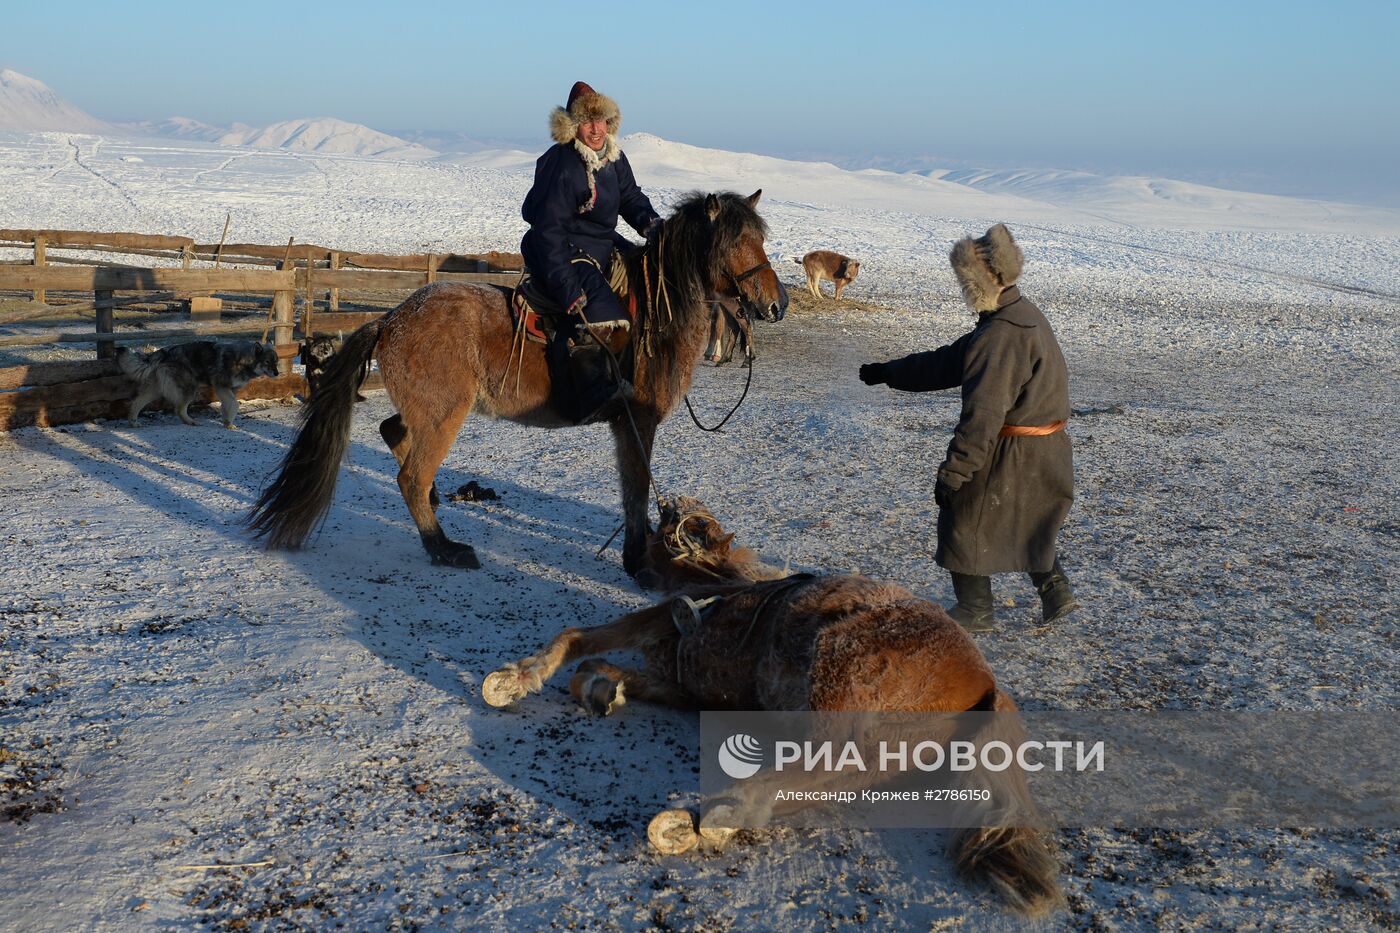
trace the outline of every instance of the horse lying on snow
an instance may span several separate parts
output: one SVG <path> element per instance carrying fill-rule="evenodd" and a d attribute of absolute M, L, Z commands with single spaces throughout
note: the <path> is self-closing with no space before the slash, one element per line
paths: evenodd
<path fill-rule="evenodd" d="M 488 705 L 505 707 L 536 691 L 565 664 L 581 659 L 570 693 L 588 710 L 606 715 L 631 698 L 685 708 L 837 712 L 916 712 L 1015 711 L 1015 703 L 1002 691 L 972 638 L 939 607 L 896 586 L 853 575 L 780 577 L 747 549 L 731 547 L 733 537 L 695 500 L 679 499 L 663 508 L 661 527 L 648 538 L 645 570 L 660 586 L 696 601 L 720 597 L 698 626 L 677 625 L 672 599 L 598 627 L 565 629 L 538 653 L 488 675 L 481 690 Z M 951 852 L 961 873 L 990 882 L 1017 910 L 1040 915 L 1059 905 L 1058 866 L 1043 834 L 1027 824 L 962 829 L 952 841 Z M 766 816 L 773 789 L 752 780 L 710 801 L 698 823 L 687 810 L 663 811 L 652 820 L 647 833 L 654 847 L 672 855 L 701 843 L 720 847 L 734 834 L 736 808 Z M 1030 823 L 1036 810 L 1019 770 L 991 774 L 993 797 Z M 646 661 L 643 670 L 623 669 L 593 656 L 620 650 L 639 651 Z"/>

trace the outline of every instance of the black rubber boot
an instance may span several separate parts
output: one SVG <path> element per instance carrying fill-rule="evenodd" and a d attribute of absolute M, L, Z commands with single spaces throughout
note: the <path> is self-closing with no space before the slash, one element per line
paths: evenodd
<path fill-rule="evenodd" d="M 569 402 L 569 415 L 575 424 L 587 424 L 610 419 L 620 413 L 624 404 L 633 397 L 632 384 L 614 371 L 614 366 L 607 350 L 590 337 L 584 336 L 580 345 L 570 347 L 568 363 L 573 392 Z"/>
<path fill-rule="evenodd" d="M 1030 577 L 1042 602 L 1042 623 L 1051 623 L 1063 618 L 1079 607 L 1080 603 L 1076 598 L 1057 558 L 1051 571 L 1044 573 L 1031 573 Z"/>
<path fill-rule="evenodd" d="M 951 576 L 957 601 L 955 606 L 948 610 L 948 614 L 965 629 L 970 632 L 981 632 L 991 630 L 995 624 L 990 577 L 964 574 L 952 572 Z"/>

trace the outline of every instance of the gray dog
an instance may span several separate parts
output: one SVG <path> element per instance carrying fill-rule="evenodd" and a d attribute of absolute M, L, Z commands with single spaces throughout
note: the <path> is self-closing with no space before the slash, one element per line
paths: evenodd
<path fill-rule="evenodd" d="M 249 340 L 234 342 L 200 340 L 172 346 L 141 355 L 122 347 L 118 352 L 117 361 L 123 373 L 139 384 L 127 415 L 131 426 L 136 426 L 139 414 L 145 406 L 162 397 L 175 406 L 176 414 L 186 425 L 198 424 L 188 415 L 188 408 L 204 386 L 211 387 L 219 398 L 224 426 L 231 429 L 238 409 L 235 391 L 259 376 L 275 377 L 278 370 L 278 358 L 272 345 Z"/>

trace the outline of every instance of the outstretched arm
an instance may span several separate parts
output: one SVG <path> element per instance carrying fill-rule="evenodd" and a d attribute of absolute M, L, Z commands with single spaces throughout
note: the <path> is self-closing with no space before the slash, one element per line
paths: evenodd
<path fill-rule="evenodd" d="M 959 386 L 963 380 L 963 357 L 972 334 L 968 334 L 951 344 L 932 351 L 919 352 L 896 360 L 861 367 L 861 380 L 872 385 L 883 383 L 903 391 L 918 392 L 939 390 Z"/>

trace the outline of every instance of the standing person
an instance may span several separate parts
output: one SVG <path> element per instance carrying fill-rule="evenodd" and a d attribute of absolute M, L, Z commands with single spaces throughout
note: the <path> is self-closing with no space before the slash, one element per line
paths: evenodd
<path fill-rule="evenodd" d="M 522 216 L 530 226 L 520 245 L 526 266 L 547 295 L 585 327 L 580 327 L 569 353 L 570 392 L 555 393 L 571 410 L 565 413 L 579 424 L 612 416 L 619 401 L 630 396 L 631 387 L 619 372 L 614 371 L 605 348 L 596 341 L 616 330 L 629 328 L 630 322 L 610 286 L 608 273 L 614 250 L 631 246 L 616 230 L 619 217 L 648 239 L 660 228 L 661 219 L 637 184 L 629 163 L 617 141 L 621 113 L 615 101 L 580 81 L 572 86 L 565 106 L 553 108 L 550 119 L 551 136 L 556 143 L 537 160 L 534 182 L 523 203 Z"/>
<path fill-rule="evenodd" d="M 1060 347 L 1045 316 L 1016 287 L 1024 257 L 1005 225 L 997 224 L 979 238 L 965 238 L 956 243 L 949 258 L 967 304 L 979 314 L 975 329 L 947 346 L 887 362 L 862 365 L 859 374 L 862 382 L 916 393 L 962 386 L 962 413 L 937 474 L 934 496 L 939 507 L 936 562 L 951 572 L 956 601 L 949 614 L 971 632 L 991 629 L 995 623 L 990 574 L 1028 571 L 1041 599 L 1044 622 L 1057 621 L 1079 606 L 1056 555 L 1056 538 L 1073 500 L 1072 447 L 1064 429 L 1070 414 L 1067 369 Z"/>

